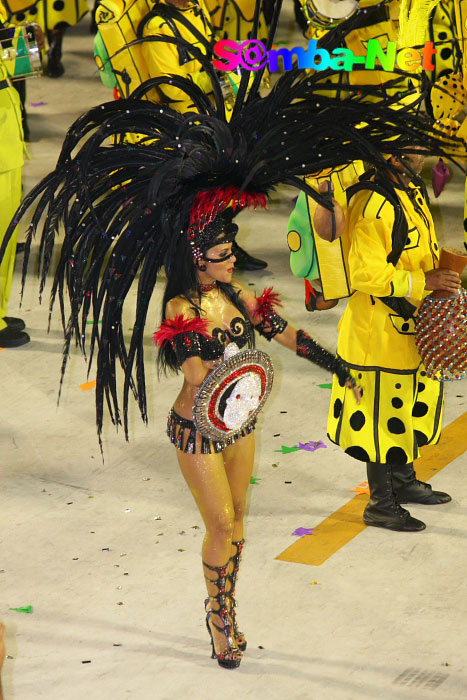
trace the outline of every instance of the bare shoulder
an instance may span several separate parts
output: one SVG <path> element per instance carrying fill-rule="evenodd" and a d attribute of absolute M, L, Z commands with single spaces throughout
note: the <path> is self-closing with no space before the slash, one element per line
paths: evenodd
<path fill-rule="evenodd" d="M 250 313 L 255 309 L 257 304 L 255 296 L 250 289 L 243 284 L 237 280 L 232 279 L 231 283 L 235 291 L 239 292 L 239 295 L 242 301 L 245 305 Z"/>
<path fill-rule="evenodd" d="M 165 313 L 166 318 L 173 318 L 177 315 L 181 315 L 183 314 L 185 318 L 194 318 L 196 315 L 192 306 L 186 298 L 181 296 L 177 296 L 172 299 L 168 302 L 166 306 Z"/>

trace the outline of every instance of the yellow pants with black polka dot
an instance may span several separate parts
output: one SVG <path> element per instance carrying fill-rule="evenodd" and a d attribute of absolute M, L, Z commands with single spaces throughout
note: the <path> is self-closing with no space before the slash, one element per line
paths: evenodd
<path fill-rule="evenodd" d="M 443 383 L 428 378 L 422 364 L 417 370 L 405 371 L 363 367 L 350 364 L 350 368 L 359 385 L 364 389 L 361 404 L 357 405 L 352 390 L 344 387 L 334 375 L 328 425 L 328 436 L 332 442 L 341 446 L 349 456 L 362 461 L 399 465 L 412 462 L 419 456 L 419 446 L 438 443 L 441 431 L 443 400 Z"/>

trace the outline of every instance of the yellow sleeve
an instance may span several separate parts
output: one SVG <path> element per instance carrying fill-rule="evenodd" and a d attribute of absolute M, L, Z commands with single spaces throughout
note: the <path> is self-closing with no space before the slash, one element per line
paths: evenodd
<path fill-rule="evenodd" d="M 349 268 L 351 285 L 353 289 L 378 297 L 392 296 L 397 297 L 413 296 L 413 276 L 419 272 L 423 275 L 421 270 L 414 273 L 404 270 L 396 269 L 393 264 L 387 262 L 387 257 L 392 245 L 392 230 L 394 219 L 394 211 L 390 204 L 384 205 L 384 210 L 381 206 L 376 216 L 375 207 L 379 204 L 377 199 L 368 207 L 369 199 L 365 196 L 361 202 L 351 210 L 349 220 L 351 228 L 351 247 L 349 257 Z"/>
<path fill-rule="evenodd" d="M 190 79 L 200 87 L 206 93 L 212 92 L 211 80 L 205 72 L 189 70 L 197 63 L 190 60 L 186 67 L 180 65 L 179 60 L 178 48 L 175 44 L 160 42 L 147 42 L 142 44 L 143 54 L 151 77 L 155 77 L 175 75 Z M 169 104 L 173 109 L 182 112 L 194 110 L 191 99 L 182 89 L 165 84 L 158 89 L 164 102 Z M 173 35 L 166 24 L 162 25 L 155 19 L 147 24 L 145 35 L 167 36 L 173 39 Z"/>

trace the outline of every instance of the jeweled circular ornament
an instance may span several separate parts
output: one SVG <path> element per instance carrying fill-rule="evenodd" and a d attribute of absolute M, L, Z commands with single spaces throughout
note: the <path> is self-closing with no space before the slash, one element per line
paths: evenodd
<path fill-rule="evenodd" d="M 427 376 L 433 379 L 443 381 L 467 378 L 467 292 L 463 289 L 458 295 L 448 298 L 435 298 L 432 294 L 424 300 L 417 317 L 415 338 L 418 351 L 426 368 Z"/>
<path fill-rule="evenodd" d="M 262 409 L 271 391 L 274 371 L 270 357 L 264 352 L 257 350 L 245 350 L 237 353 L 222 362 L 203 382 L 195 398 L 193 413 L 196 428 L 204 436 L 212 440 L 228 442 L 239 435 L 253 424 L 258 414 Z"/>

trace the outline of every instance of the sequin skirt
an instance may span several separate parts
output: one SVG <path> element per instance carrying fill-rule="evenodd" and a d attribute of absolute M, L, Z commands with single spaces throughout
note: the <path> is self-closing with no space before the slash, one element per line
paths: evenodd
<path fill-rule="evenodd" d="M 168 415 L 167 430 L 167 435 L 176 448 L 186 453 L 193 454 L 197 453 L 197 442 L 199 448 L 199 440 L 196 439 L 198 434 L 201 439 L 200 454 L 209 454 L 221 452 L 241 438 L 253 432 L 255 428 L 256 421 L 247 427 L 225 441 L 221 441 L 211 440 L 203 436 L 196 428 L 194 422 L 178 415 L 172 407 Z"/>

